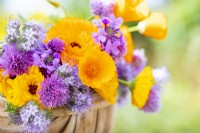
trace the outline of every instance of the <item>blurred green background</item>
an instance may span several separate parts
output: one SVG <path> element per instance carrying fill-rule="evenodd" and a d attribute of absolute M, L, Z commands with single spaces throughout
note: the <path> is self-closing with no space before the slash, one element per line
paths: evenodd
<path fill-rule="evenodd" d="M 199 70 L 200 62 L 200 0 L 194 0 L 190 1 L 186 0 L 148 0 L 152 11 L 161 11 L 165 13 L 168 19 L 169 25 L 168 35 L 166 39 L 162 41 L 158 41 L 144 37 L 136 33 L 133 34 L 136 49 L 137 48 L 145 48 L 148 59 L 148 62 L 151 66 L 156 67 L 166 65 L 171 75 L 170 81 L 168 82 L 163 91 L 162 100 L 162 110 L 157 114 L 146 114 L 137 110 L 137 109 L 129 104 L 116 108 L 116 115 L 113 133 L 199 133 L 200 129 L 199 125 L 200 121 L 200 68 Z M 21 14 L 25 16 L 30 12 L 34 12 L 35 11 L 50 15 L 55 18 L 63 15 L 62 9 L 55 9 L 44 0 L 0 0 L 0 4 L 1 16 L 5 14 Z M 78 16 L 84 18 L 90 17 L 90 13 L 88 0 L 59 0 L 67 10 L 70 16 Z M 19 4 L 13 4 L 18 1 L 24 7 L 22 10 L 14 10 L 13 7 L 18 7 Z M 36 6 L 31 5 L 32 8 L 25 8 L 32 1 Z M 42 9 L 38 4 L 45 8 Z M 0 20 L 1 22 L 3 17 L 2 16 Z"/>

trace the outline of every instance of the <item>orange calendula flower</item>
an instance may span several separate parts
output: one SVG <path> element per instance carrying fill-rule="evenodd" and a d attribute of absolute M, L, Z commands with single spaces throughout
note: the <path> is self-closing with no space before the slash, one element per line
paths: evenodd
<path fill-rule="evenodd" d="M 97 31 L 97 27 L 95 25 L 88 21 L 80 19 L 70 18 L 66 18 L 56 23 L 48 32 L 46 36 L 46 42 L 50 41 L 51 39 L 56 38 L 63 40 L 65 43 L 64 51 L 61 54 L 61 59 L 62 61 L 71 65 L 73 65 L 78 64 L 79 58 L 83 56 L 84 54 L 88 49 L 89 48 L 100 48 L 99 45 L 94 44 L 94 39 L 93 41 L 92 33 Z"/>
<path fill-rule="evenodd" d="M 137 106 L 138 108 L 142 108 L 146 103 L 148 99 L 151 87 L 153 86 L 153 82 L 154 78 L 153 79 L 152 69 L 149 67 L 145 67 L 141 73 L 137 76 L 133 84 L 131 89 L 132 93 L 132 104 Z"/>
<path fill-rule="evenodd" d="M 138 28 L 140 33 L 146 36 L 148 36 L 156 39 L 161 40 L 165 38 L 167 33 L 167 20 L 163 13 L 158 12 L 154 12 L 156 13 L 153 13 L 147 18 L 140 22 L 139 21 Z"/>
<path fill-rule="evenodd" d="M 146 2 L 144 1 L 146 0 L 116 0 L 116 5 L 114 10 L 114 14 L 118 17 L 122 17 L 124 21 L 124 22 L 129 21 L 138 21 L 143 19 L 147 17 L 148 16 L 150 11 L 148 6 Z"/>
<path fill-rule="evenodd" d="M 123 26 L 120 28 L 124 36 L 127 43 L 127 47 L 126 45 L 127 49 L 127 52 L 124 57 L 125 61 L 129 63 L 131 63 L 133 58 L 134 43 L 132 37 L 131 33 L 129 31 L 127 26 Z"/>
<path fill-rule="evenodd" d="M 117 78 L 115 62 L 114 61 L 106 52 L 95 49 L 91 49 L 93 50 L 89 50 L 82 58 L 80 58 L 78 69 L 79 69 L 79 76 L 81 80 L 83 83 L 84 84 L 93 88 L 98 93 L 106 100 L 110 103 L 112 104 L 115 103 L 116 100 L 115 100 L 117 92 L 118 82 Z"/>

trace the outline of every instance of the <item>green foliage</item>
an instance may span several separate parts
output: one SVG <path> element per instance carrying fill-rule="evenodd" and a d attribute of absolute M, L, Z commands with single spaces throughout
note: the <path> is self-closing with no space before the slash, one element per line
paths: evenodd
<path fill-rule="evenodd" d="M 19 108 L 10 103 L 7 103 L 6 108 L 6 110 L 5 111 L 10 113 L 15 112 L 19 109 Z"/>

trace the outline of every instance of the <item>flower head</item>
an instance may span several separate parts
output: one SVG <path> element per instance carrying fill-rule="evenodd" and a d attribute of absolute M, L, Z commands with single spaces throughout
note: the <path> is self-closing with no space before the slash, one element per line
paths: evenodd
<path fill-rule="evenodd" d="M 106 17 L 107 15 L 107 17 L 113 14 L 115 3 L 116 3 L 115 0 L 90 0 L 90 4 L 91 10 L 93 14 L 101 17 Z"/>
<path fill-rule="evenodd" d="M 94 44 L 94 41 L 91 35 L 93 31 L 94 33 L 97 29 L 91 22 L 79 19 L 71 18 L 66 18 L 56 23 L 48 32 L 46 36 L 46 41 L 48 41 L 54 38 L 57 38 L 64 41 L 65 44 L 64 49 L 61 53 L 61 61 L 70 65 L 73 65 L 78 64 L 79 59 L 81 58 L 88 49 L 94 47 L 94 48 L 98 48 L 98 45 Z"/>
<path fill-rule="evenodd" d="M 47 108 L 54 108 L 58 106 L 62 106 L 67 103 L 66 102 L 69 97 L 69 92 L 67 87 L 62 78 L 58 77 L 58 75 L 54 74 L 52 74 L 51 77 L 46 78 L 42 84 L 40 85 L 42 86 L 40 91 L 37 93 L 39 93 L 40 101 L 43 106 Z"/>
<path fill-rule="evenodd" d="M 47 128 L 51 121 L 45 116 L 47 115 L 46 112 L 43 111 L 38 109 L 37 105 L 34 102 L 30 101 L 32 102 L 28 102 L 25 106 L 21 108 L 19 114 L 20 112 L 21 119 L 23 123 L 22 122 L 22 127 L 25 132 L 34 132 L 34 133 L 38 132 L 42 133 L 46 132 Z"/>
<path fill-rule="evenodd" d="M 60 53 L 61 52 L 64 50 L 64 44 L 65 46 L 64 42 L 56 38 L 55 38 L 51 40 L 47 43 L 47 44 L 50 49 L 54 52 Z"/>
<path fill-rule="evenodd" d="M 83 112 L 87 109 L 89 109 L 92 105 L 92 99 L 90 95 L 90 91 L 88 87 L 83 85 L 82 86 L 78 88 L 74 88 L 73 86 L 70 86 L 69 91 L 70 89 L 70 96 L 68 100 L 67 101 L 66 105 L 69 110 L 76 112 Z"/>
<path fill-rule="evenodd" d="M 161 40 L 165 38 L 167 34 L 167 22 L 166 18 L 163 13 L 155 12 L 156 13 L 152 13 L 149 17 L 145 19 L 140 22 L 139 21 L 138 28 L 140 33 L 146 36 L 148 36 L 156 39 Z"/>
<path fill-rule="evenodd" d="M 34 21 L 28 21 L 30 22 L 26 22 L 23 27 L 21 38 L 22 38 L 22 43 L 20 45 L 23 49 L 28 51 L 29 50 L 34 50 L 41 44 L 42 44 L 43 41 L 45 37 L 45 32 L 46 32 L 44 28 L 43 29 L 43 25 L 38 23 Z"/>
<path fill-rule="evenodd" d="M 106 52 L 98 50 L 94 49 L 96 50 L 91 50 L 86 53 L 80 60 L 78 68 L 79 70 L 79 76 L 83 84 L 84 84 L 90 87 L 95 88 L 93 89 L 108 101 L 111 103 L 115 103 L 116 93 L 116 92 L 118 85 L 116 70 L 115 62 L 114 61 Z M 106 62 L 106 66 L 105 64 Z"/>
<path fill-rule="evenodd" d="M 5 74 L 8 74 L 12 76 L 20 75 L 28 71 L 29 66 L 31 66 L 33 61 L 32 55 L 33 53 L 29 51 L 30 52 L 23 51 L 18 49 L 16 45 L 14 44 L 10 45 L 4 45 L 3 49 L 4 49 L 3 55 L 0 57 L 0 61 L 1 69 L 2 67 L 5 71 Z"/>
<path fill-rule="evenodd" d="M 8 94 L 6 97 L 8 102 L 12 103 L 14 105 L 19 107 L 23 106 L 26 102 L 30 100 L 34 100 L 38 102 L 38 96 L 37 92 L 39 91 L 41 87 L 40 85 L 41 83 L 44 79 L 43 75 L 40 72 L 38 67 L 32 66 L 29 70 L 29 72 L 22 75 L 18 76 L 14 79 L 8 79 L 7 81 L 9 86 L 8 90 Z"/>
<path fill-rule="evenodd" d="M 80 88 L 82 85 L 82 83 L 78 75 L 78 70 L 77 66 L 70 66 L 67 64 L 63 64 L 63 65 L 59 67 L 56 71 L 57 75 L 63 79 L 65 83 L 68 87 L 72 86 L 76 88 Z"/>
<path fill-rule="evenodd" d="M 20 21 L 19 20 L 15 20 L 9 19 L 6 32 L 7 32 L 7 34 L 5 38 L 6 43 L 10 44 L 17 43 L 19 41 L 20 35 L 20 29 L 19 31 L 20 25 Z"/>
<path fill-rule="evenodd" d="M 130 21 L 136 21 L 141 20 L 145 18 L 149 15 L 149 8 L 145 0 L 116 0 L 116 5 L 114 11 L 115 16 L 120 17 L 122 17 L 123 18 L 125 22 Z"/>
<path fill-rule="evenodd" d="M 10 124 L 21 125 L 23 123 L 21 117 L 19 113 L 19 111 L 13 111 L 15 112 L 10 112 L 8 117 L 9 121 Z"/>
<path fill-rule="evenodd" d="M 143 111 L 147 113 L 155 113 L 159 111 L 160 109 L 160 93 L 158 89 L 153 89 L 155 88 L 157 88 L 153 86 L 150 91 L 148 99 L 146 103 L 141 109 Z"/>
<path fill-rule="evenodd" d="M 105 17 L 99 20 L 94 21 L 94 22 L 99 29 L 100 30 L 96 33 L 93 33 L 93 37 L 96 43 L 100 43 L 101 45 L 102 50 L 106 51 L 108 54 L 112 56 L 115 60 L 120 58 L 123 57 L 126 52 L 126 42 L 123 36 L 123 35 L 120 30 L 120 27 L 123 21 L 122 18 L 115 18 L 114 15 L 111 15 L 109 18 Z"/>
<path fill-rule="evenodd" d="M 60 54 L 51 50 L 47 45 L 40 45 L 40 46 L 35 52 L 33 55 L 34 60 L 33 63 L 35 65 L 41 67 L 39 68 L 44 68 L 46 69 L 48 74 L 49 74 L 56 70 L 56 68 L 60 66 Z"/>
<path fill-rule="evenodd" d="M 146 103 L 148 99 L 151 87 L 153 86 L 153 79 L 154 81 L 152 71 L 150 67 L 145 67 L 142 71 L 136 78 L 132 84 L 131 88 L 129 89 L 131 89 L 132 97 L 132 104 L 138 107 L 139 108 L 143 108 Z"/>

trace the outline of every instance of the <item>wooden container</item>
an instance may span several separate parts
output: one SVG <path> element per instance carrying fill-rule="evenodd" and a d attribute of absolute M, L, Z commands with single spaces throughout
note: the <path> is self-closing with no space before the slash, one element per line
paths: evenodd
<path fill-rule="evenodd" d="M 49 125 L 48 133 L 109 133 L 111 132 L 114 114 L 114 107 L 109 105 L 109 104 L 96 94 L 92 95 L 93 101 L 93 105 L 91 109 L 83 113 L 76 113 L 68 111 L 64 108 L 60 109 L 54 109 L 52 114 L 53 116 L 53 120 L 50 126 Z M 0 99 L 0 133 L 21 133 L 22 131 L 21 127 L 19 126 L 12 125 L 8 125 L 8 117 L 7 119 L 8 114 L 4 112 L 5 108 L 5 106 L 4 102 Z"/>

